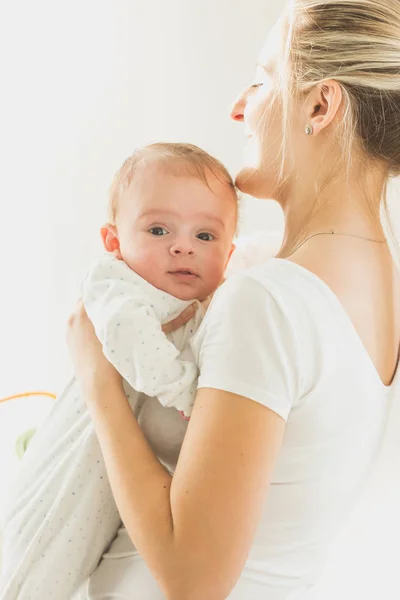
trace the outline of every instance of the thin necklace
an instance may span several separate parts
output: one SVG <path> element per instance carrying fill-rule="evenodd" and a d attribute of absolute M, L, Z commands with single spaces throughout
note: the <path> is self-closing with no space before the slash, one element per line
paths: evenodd
<path fill-rule="evenodd" d="M 387 243 L 386 240 L 374 240 L 374 239 L 361 236 L 354 234 L 345 233 L 341 233 L 331 230 L 327 232 L 316 233 L 308 237 L 302 242 L 296 246 L 289 256 L 293 255 L 298 249 L 310 239 L 316 236 L 323 235 L 338 235 L 354 237 L 360 239 L 374 243 L 383 244 Z"/>

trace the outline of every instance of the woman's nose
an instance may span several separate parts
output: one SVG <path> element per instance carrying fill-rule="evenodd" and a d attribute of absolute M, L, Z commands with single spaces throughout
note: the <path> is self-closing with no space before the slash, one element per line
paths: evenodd
<path fill-rule="evenodd" d="M 230 112 L 230 117 L 235 121 L 243 122 L 244 118 L 244 112 L 247 102 L 247 95 L 245 90 L 235 101 L 232 106 Z"/>

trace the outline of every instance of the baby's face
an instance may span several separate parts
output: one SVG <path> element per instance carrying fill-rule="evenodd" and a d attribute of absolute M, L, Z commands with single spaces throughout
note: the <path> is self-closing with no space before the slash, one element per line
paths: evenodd
<path fill-rule="evenodd" d="M 234 247 L 232 243 L 237 221 L 237 200 L 233 191 L 210 173 L 209 187 L 196 177 L 169 174 L 152 164 L 141 168 L 129 190 L 121 201 L 116 224 L 122 259 L 136 272 L 155 287 L 183 300 L 204 299 L 217 289 L 222 280 L 227 263 Z"/>

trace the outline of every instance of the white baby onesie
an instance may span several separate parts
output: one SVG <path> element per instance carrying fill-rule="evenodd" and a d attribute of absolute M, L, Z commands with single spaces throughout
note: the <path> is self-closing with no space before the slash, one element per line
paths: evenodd
<path fill-rule="evenodd" d="M 112 494 L 99 444 L 90 416 L 84 403 L 76 380 L 72 379 L 35 435 L 23 459 L 17 476 L 8 494 L 3 537 L 3 561 L 0 600 L 17 600 L 44 599 L 70 600 L 73 593 L 92 572 L 122 523 Z M 110 254 L 105 254 L 91 270 L 83 282 L 83 298 L 85 307 L 103 347 L 104 354 L 123 376 L 125 390 L 132 410 L 137 417 L 147 397 L 157 396 L 163 406 L 176 408 L 190 416 L 196 390 L 198 370 L 189 347 L 189 341 L 199 326 L 204 313 L 201 303 L 194 317 L 183 327 L 166 337 L 160 326 L 182 312 L 192 302 L 182 301 L 154 287 L 131 270 L 127 265 Z"/>

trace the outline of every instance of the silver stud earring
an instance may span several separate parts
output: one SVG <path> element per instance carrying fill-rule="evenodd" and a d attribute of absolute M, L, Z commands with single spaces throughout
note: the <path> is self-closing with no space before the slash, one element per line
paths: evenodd
<path fill-rule="evenodd" d="M 312 135 L 313 133 L 313 127 L 311 125 L 307 125 L 305 128 L 305 131 L 306 135 Z"/>

